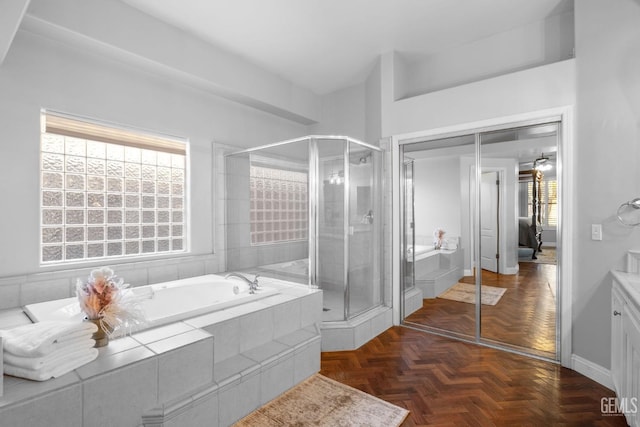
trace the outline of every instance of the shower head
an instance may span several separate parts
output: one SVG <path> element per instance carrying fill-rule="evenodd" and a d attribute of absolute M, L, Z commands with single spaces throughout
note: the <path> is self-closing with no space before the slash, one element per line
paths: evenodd
<path fill-rule="evenodd" d="M 357 153 L 354 153 L 355 155 L 350 156 L 350 163 L 355 164 L 366 164 L 368 163 L 368 159 L 371 157 L 371 153 L 367 153 L 363 155 L 357 155 Z"/>

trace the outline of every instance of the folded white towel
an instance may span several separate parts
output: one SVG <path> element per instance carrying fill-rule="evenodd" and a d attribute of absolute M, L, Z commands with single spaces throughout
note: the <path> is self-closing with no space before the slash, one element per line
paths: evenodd
<path fill-rule="evenodd" d="M 98 355 L 98 350 L 94 348 L 89 348 L 78 352 L 57 364 L 45 364 L 39 369 L 28 369 L 12 365 L 8 363 L 4 363 L 4 368 L 5 374 L 18 377 L 25 378 L 36 381 L 44 381 L 53 378 L 57 378 L 96 359 Z"/>
<path fill-rule="evenodd" d="M 95 344 L 95 340 L 86 337 L 64 345 L 56 344 L 57 349 L 45 356 L 39 357 L 30 357 L 18 356 L 6 351 L 2 354 L 5 363 L 21 368 L 36 370 L 41 369 L 46 366 L 55 366 L 65 362 L 69 359 L 73 358 L 77 353 L 87 349 L 93 348 Z"/>
<path fill-rule="evenodd" d="M 3 338 L 4 346 L 5 351 L 9 352 L 15 355 L 29 357 L 35 357 L 44 356 L 50 353 L 56 349 L 55 344 L 67 343 L 94 333 L 97 329 L 97 326 L 91 322 L 47 321 L 44 321 L 36 323 L 22 326 L 9 330 L 0 330 L 0 334 Z"/>

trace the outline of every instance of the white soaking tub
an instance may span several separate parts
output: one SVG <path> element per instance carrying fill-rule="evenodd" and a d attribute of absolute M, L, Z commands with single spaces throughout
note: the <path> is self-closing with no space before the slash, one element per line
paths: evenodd
<path fill-rule="evenodd" d="M 226 279 L 222 276 L 212 274 L 133 288 L 124 291 L 130 292 L 140 300 L 140 304 L 145 313 L 148 322 L 142 329 L 170 323 L 254 301 L 276 294 L 277 290 L 273 288 L 260 286 L 255 294 L 251 294 L 244 281 L 233 278 Z M 45 320 L 66 320 L 75 319 L 82 320 L 83 316 L 76 297 L 31 304 L 24 307 L 25 312 L 33 322 Z M 236 295 L 234 291 L 234 286 L 238 286 L 241 290 Z"/>

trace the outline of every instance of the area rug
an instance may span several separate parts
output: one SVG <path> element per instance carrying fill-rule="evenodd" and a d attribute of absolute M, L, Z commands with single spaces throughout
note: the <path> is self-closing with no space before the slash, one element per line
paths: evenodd
<path fill-rule="evenodd" d="M 386 427 L 399 426 L 408 415 L 409 411 L 361 391 L 328 378 L 318 373 L 309 378 L 247 416 L 234 425 L 238 427 L 305 426 L 357 426 Z"/>
<path fill-rule="evenodd" d="M 536 259 L 531 259 L 531 252 L 525 256 L 519 256 L 518 262 L 529 262 L 541 264 L 557 264 L 556 248 L 551 248 L 543 247 L 541 251 L 536 254 Z"/>
<path fill-rule="evenodd" d="M 475 290 L 476 286 L 472 284 L 461 283 L 459 282 L 437 297 L 440 298 L 462 302 L 473 304 L 475 304 Z M 481 286 L 481 303 L 485 305 L 496 305 L 506 291 L 506 288 L 502 288 L 487 286 Z"/>

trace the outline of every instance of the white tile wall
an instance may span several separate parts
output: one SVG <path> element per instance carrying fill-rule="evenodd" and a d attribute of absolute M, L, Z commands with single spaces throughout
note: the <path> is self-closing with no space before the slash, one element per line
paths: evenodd
<path fill-rule="evenodd" d="M 20 305 L 24 306 L 25 305 L 45 301 L 67 298 L 71 296 L 70 291 L 70 287 L 71 283 L 70 279 L 63 278 L 65 279 L 54 279 L 37 282 L 28 282 L 21 286 L 21 298 Z"/>
<path fill-rule="evenodd" d="M 321 340 L 318 338 L 313 342 L 306 346 L 297 349 L 294 353 L 294 383 L 297 384 L 320 370 L 321 364 Z"/>
<path fill-rule="evenodd" d="M 219 407 L 223 409 L 219 411 L 219 426 L 229 426 L 240 419 L 240 418 L 256 409 L 261 405 L 260 396 L 261 385 L 260 380 L 260 375 L 256 373 L 240 380 L 220 389 L 218 393 L 219 399 Z"/>
<path fill-rule="evenodd" d="M 204 426 L 211 427 L 219 427 L 218 418 L 219 409 L 218 402 L 218 392 L 209 395 L 205 398 L 193 403 L 192 407 L 189 410 L 179 414 L 165 423 L 165 427 L 200 427 Z"/>
<path fill-rule="evenodd" d="M 278 362 L 271 365 L 262 371 L 260 394 L 261 398 L 261 402 L 265 403 L 273 399 L 290 388 L 294 386 L 294 366 L 295 366 L 293 354 L 288 357 L 281 358 Z"/>
<path fill-rule="evenodd" d="M 24 404 L 12 407 L 2 412 L 0 419 L 0 425 L 10 427 L 10 426 L 49 427 L 79 427 L 83 426 L 82 411 L 82 387 L 79 383 L 72 386 L 46 395 L 37 399 L 28 401 Z"/>
<path fill-rule="evenodd" d="M 220 322 L 204 327 L 206 331 L 215 337 L 214 354 L 214 360 L 216 363 L 223 360 L 240 353 L 240 320 L 237 318 L 233 318 L 228 320 Z"/>
<path fill-rule="evenodd" d="M 208 338 L 179 348 L 161 355 L 158 361 L 158 402 L 167 402 L 199 387 L 204 386 L 213 382 L 213 337 Z"/>
<path fill-rule="evenodd" d="M 178 279 L 178 264 L 164 264 L 166 265 L 156 267 L 148 271 L 148 280 L 149 284 L 159 283 L 176 280 Z"/>
<path fill-rule="evenodd" d="M 141 362 L 136 363 L 115 371 L 86 380 L 83 385 L 83 397 L 81 401 L 78 397 L 78 402 L 82 402 L 82 410 L 83 416 L 82 423 L 83 427 L 126 426 L 136 426 L 140 424 L 142 412 L 156 405 L 158 394 L 158 361 L 155 357 Z"/>
<path fill-rule="evenodd" d="M 0 310 L 22 306 L 33 303 L 70 297 L 75 295 L 75 285 L 77 279 L 84 280 L 95 266 L 77 269 L 55 270 L 33 274 L 8 277 L 0 277 Z M 109 265 L 117 275 L 133 286 L 137 286 L 199 275 L 219 272 L 225 270 L 225 255 L 223 250 L 218 254 L 212 254 L 175 257 L 162 260 L 156 260 L 121 264 L 105 262 L 99 265 Z"/>
<path fill-rule="evenodd" d="M 0 284 L 0 310 L 16 307 L 20 304 L 20 286 L 17 284 Z"/>
<path fill-rule="evenodd" d="M 244 315 L 240 317 L 240 334 L 241 338 L 240 345 L 240 352 L 244 352 L 258 346 L 270 341 L 273 339 L 273 329 L 274 325 L 273 320 L 273 310 L 265 309 Z"/>

